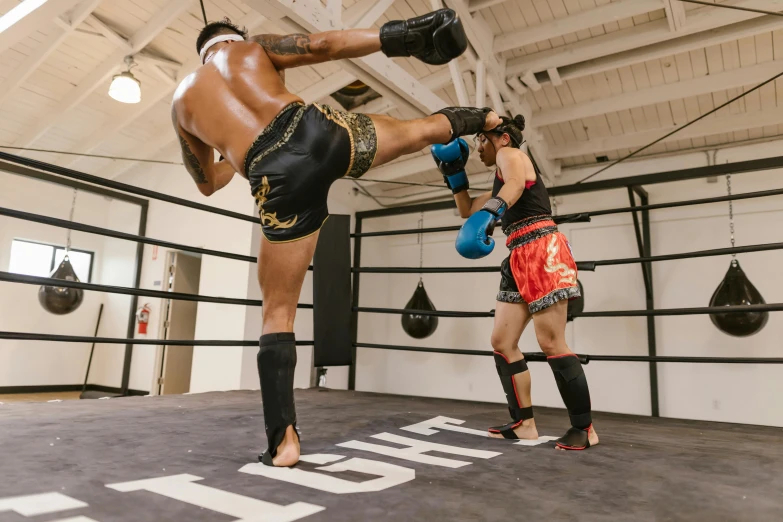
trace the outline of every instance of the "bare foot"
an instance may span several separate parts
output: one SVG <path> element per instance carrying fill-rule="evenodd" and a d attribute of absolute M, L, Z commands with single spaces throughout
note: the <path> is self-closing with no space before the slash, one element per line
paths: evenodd
<path fill-rule="evenodd" d="M 485 125 L 483 130 L 488 131 L 493 129 L 502 123 L 501 119 L 497 113 L 493 111 L 487 114 Z"/>
<path fill-rule="evenodd" d="M 599 444 L 599 439 L 595 430 L 594 425 L 593 427 L 592 423 L 588 429 L 588 437 L 589 447 L 595 446 Z M 556 450 L 569 451 L 568 449 L 556 445 Z M 587 449 L 585 448 L 579 448 L 582 449 Z"/>
<path fill-rule="evenodd" d="M 519 439 L 530 440 L 537 440 L 539 436 L 537 430 L 535 423 L 535 419 L 527 419 L 513 430 L 515 434 Z M 488 436 L 492 438 L 504 438 L 502 434 L 489 431 Z"/>
<path fill-rule="evenodd" d="M 274 466 L 279 467 L 289 467 L 294 465 L 299 461 L 300 453 L 300 444 L 299 439 L 292 425 L 287 427 L 283 440 L 277 449 L 276 455 L 273 459 Z"/>

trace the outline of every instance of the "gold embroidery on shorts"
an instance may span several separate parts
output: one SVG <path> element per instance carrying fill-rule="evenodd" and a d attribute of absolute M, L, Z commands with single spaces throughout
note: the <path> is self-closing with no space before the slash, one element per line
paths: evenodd
<path fill-rule="evenodd" d="M 352 130 L 350 126 L 341 115 L 340 112 L 327 105 L 321 105 L 313 102 L 313 106 L 319 110 L 325 117 L 347 130 L 349 136 L 350 144 L 350 160 L 348 168 L 343 176 L 349 173 L 353 167 L 355 151 L 354 138 Z"/>
<path fill-rule="evenodd" d="M 304 105 L 296 103 L 297 108 L 291 110 L 296 110 L 288 126 L 283 132 L 278 141 L 253 157 L 250 164 L 245 166 L 247 166 L 246 172 L 249 173 L 262 159 L 288 142 L 297 128 L 299 123 L 303 116 L 305 111 Z M 259 135 L 248 150 L 248 154 L 252 151 L 255 146 L 264 136 L 270 132 L 277 120 L 286 109 L 284 109 L 273 120 Z M 245 164 L 247 164 L 247 155 L 245 159 Z"/>
<path fill-rule="evenodd" d="M 296 215 L 290 220 L 282 222 L 277 219 L 276 212 L 270 213 L 266 213 L 263 208 L 263 204 L 267 201 L 267 196 L 271 188 L 268 182 L 268 177 L 263 175 L 261 185 L 255 196 L 256 202 L 259 209 L 260 217 L 262 225 L 267 225 L 274 229 L 285 229 L 290 228 L 295 225 L 298 219 L 298 215 Z"/>
<path fill-rule="evenodd" d="M 565 263 L 556 263 L 555 258 L 559 254 L 558 236 L 553 233 L 547 247 L 547 252 L 548 254 L 545 267 L 544 268 L 546 272 L 551 273 L 560 272 L 560 279 L 557 283 L 565 283 L 576 284 L 575 278 L 576 274 L 576 270 L 569 268 Z"/>

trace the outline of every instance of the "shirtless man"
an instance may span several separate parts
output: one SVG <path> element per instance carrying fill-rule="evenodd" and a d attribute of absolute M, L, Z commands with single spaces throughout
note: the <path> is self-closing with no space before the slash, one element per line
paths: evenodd
<path fill-rule="evenodd" d="M 202 193 L 208 196 L 228 184 L 236 171 L 248 180 L 259 208 L 263 237 L 258 259 L 258 276 L 264 300 L 263 325 L 258 362 L 268 449 L 259 459 L 267 465 L 290 466 L 298 462 L 300 451 L 292 386 L 297 353 L 293 331 L 296 306 L 306 271 L 312 259 L 320 227 L 328 217 L 327 198 L 330 185 L 341 176 L 360 177 L 371 168 L 432 145 L 493 128 L 501 120 L 490 109 L 446 108 L 420 120 L 402 121 L 386 116 L 348 113 L 317 103 L 305 105 L 302 99 L 285 89 L 283 69 L 335 60 L 361 57 L 380 51 L 389 56 L 413 56 L 429 64 L 442 65 L 464 53 L 468 43 L 461 22 L 452 10 L 443 9 L 409 20 L 388 22 L 380 29 L 360 29 L 310 34 L 252 36 L 226 20 L 207 24 L 195 43 L 204 65 L 184 80 L 173 95 L 172 118 L 182 149 L 184 164 Z M 215 162 L 213 148 L 225 158 Z"/>
<path fill-rule="evenodd" d="M 467 143 L 460 139 L 446 145 L 433 145 L 432 154 L 454 196 L 461 217 L 468 219 L 457 236 L 456 245 L 458 252 L 465 257 L 475 259 L 488 255 L 494 249 L 494 241 L 490 237 L 498 218 L 507 237 L 508 257 L 501 263 L 501 279 L 491 340 L 497 372 L 506 395 L 511 423 L 489 428 L 489 436 L 510 439 L 538 439 L 538 434 L 533 416 L 530 373 L 518 343 L 524 330 L 532 320 L 539 346 L 545 354 L 568 412 L 572 427 L 555 442 L 557 449 L 582 450 L 598 444 L 599 440 L 592 423 L 590 396 L 586 377 L 579 359 L 567 346 L 565 336 L 568 300 L 580 296 L 576 266 L 566 237 L 558 231 L 552 217 L 547 190 L 536 167 L 521 149 L 525 118 L 519 115 L 512 119 L 503 116 L 501 123 L 492 129 L 476 134 L 477 151 L 484 166 L 496 168 L 493 190 L 472 198 L 468 194 L 469 183 L 464 169 L 469 153 Z"/>

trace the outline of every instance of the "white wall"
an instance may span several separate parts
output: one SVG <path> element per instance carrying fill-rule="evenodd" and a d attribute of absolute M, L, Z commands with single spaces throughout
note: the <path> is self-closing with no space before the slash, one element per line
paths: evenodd
<path fill-rule="evenodd" d="M 253 224 L 156 200 L 150 200 L 146 236 L 187 245 L 249 255 Z M 209 199 L 201 195 L 183 168 L 157 166 L 150 168 L 145 166 L 131 171 L 118 179 L 123 182 L 246 214 L 253 214 L 253 200 L 250 196 L 246 181 L 238 178 Z M 220 389 L 235 389 L 239 387 L 239 369 L 242 347 L 195 347 L 190 391 L 202 391 Z M 203 256 L 199 292 L 204 295 L 245 298 L 247 286 L 247 263 L 223 258 Z M 195 339 L 243 339 L 245 306 L 199 303 Z M 151 390 L 155 363 L 156 346 L 134 346 L 131 376 L 134 389 Z M 167 255 L 167 249 L 145 245 L 141 284 L 142 288 L 161 290 Z M 152 310 L 146 338 L 157 338 L 160 326 L 162 304 L 160 299 L 142 298 L 139 303 L 149 303 Z"/>
<path fill-rule="evenodd" d="M 113 238 L 105 237 L 104 241 L 100 284 L 125 287 L 132 287 L 134 283 L 137 243 Z M 121 388 L 126 344 L 96 344 L 92 367 L 90 373 L 90 383 L 117 388 Z M 103 297 L 105 305 L 98 334 L 99 337 L 126 338 L 129 318 L 133 296 L 105 293 Z M 111 200 L 108 204 L 104 224 L 105 228 L 127 233 L 138 234 L 141 209 L 139 205 L 119 200 Z M 129 388 L 134 389 L 143 384 L 130 379 Z M 141 297 L 139 303 L 145 303 Z"/>
<path fill-rule="evenodd" d="M 0 340 L 0 387 L 75 384 L 83 381 L 90 345 L 83 343 L 62 343 L 31 341 Z M 11 283 L 0 283 L 0 330 L 69 335 L 92 336 L 103 294 L 86 292 L 81 307 L 72 313 L 64 316 L 52 315 L 40 306 L 37 295 L 39 286 Z M 0 171 L 0 206 L 65 219 L 69 218 L 73 192 L 70 188 Z M 0 216 L 0 270 L 7 271 L 9 267 L 12 240 L 22 239 L 65 246 L 67 235 L 66 229 Z M 79 191 L 74 217 L 75 221 L 101 226 L 105 220 L 108 202 L 105 198 Z M 92 282 L 100 282 L 104 241 L 102 237 L 73 231 L 71 247 L 95 252 Z"/>
<path fill-rule="evenodd" d="M 660 409 L 663 416 L 783 426 L 783 409 L 772 407 L 769 398 L 783 393 L 778 365 L 692 365 L 659 363 Z M 491 357 L 434 354 L 358 349 L 357 390 L 504 402 Z M 656 317 L 658 354 L 697 356 L 780 356 L 783 325 L 774 313 L 764 330 L 751 338 L 737 339 L 719 332 L 706 316 Z M 652 212 L 653 255 L 729 246 L 727 203 Z M 706 306 L 728 267 L 730 256 L 654 263 L 655 303 L 657 308 Z M 360 314 L 359 337 L 360 342 L 488 350 L 492 320 L 440 318 L 438 330 L 428 339 L 415 340 L 403 333 L 398 315 Z M 595 410 L 642 414 L 650 414 L 649 371 L 645 363 L 594 362 L 585 367 Z M 643 355 L 647 353 L 646 318 L 581 318 L 567 326 L 567 339 L 573 350 L 581 353 Z M 577 261 L 639 256 L 630 214 L 594 218 L 592 223 L 560 226 L 571 242 Z M 579 276 L 585 287 L 585 311 L 645 308 L 644 287 L 639 264 L 601 267 L 594 272 L 581 272 Z M 440 310 L 487 311 L 493 309 L 499 274 L 424 274 L 423 281 L 433 303 Z M 737 245 L 782 241 L 783 233 L 783 197 L 741 201 L 734 204 Z M 360 306 L 402 308 L 413 293 L 419 275 L 361 274 Z M 420 255 L 415 235 L 363 239 L 362 266 L 416 266 Z M 740 264 L 768 302 L 783 302 L 782 251 L 739 255 Z M 460 257 L 453 248 L 454 233 L 425 234 L 425 266 L 495 266 L 508 254 L 498 230 L 496 250 L 487 258 L 473 262 Z M 651 203 L 725 195 L 725 177 L 715 185 L 703 180 L 649 186 Z M 628 205 L 626 189 L 560 198 L 559 211 L 565 213 Z M 532 363 L 533 399 L 536 405 L 563 407 L 547 364 Z M 731 182 L 735 193 L 780 187 L 781 171 L 736 174 Z M 418 214 L 366 220 L 365 231 L 415 228 Z M 425 214 L 425 227 L 462 223 L 451 211 Z M 521 346 L 524 351 L 538 350 L 532 328 L 523 335 Z"/>
<path fill-rule="evenodd" d="M 94 336 L 100 304 L 104 305 L 99 334 L 104 337 L 126 337 L 130 297 L 86 291 L 83 304 L 73 313 L 63 316 L 49 314 L 37 303 L 38 286 L 3 283 L 0 298 L 0 330 L 87 336 Z M 79 384 L 83 382 L 91 345 L 87 343 L 72 343 L 1 340 L 0 345 L 0 386 L 35 386 Z M 65 219 L 69 218 L 73 192 L 70 187 L 6 173 L 0 173 L 0 206 Z M 94 252 L 91 283 L 132 287 L 136 247 L 134 243 L 73 231 L 71 247 Z M 137 234 L 140 206 L 83 191 L 78 191 L 74 221 Z M 67 229 L 2 217 L 0 221 L 0 270 L 8 270 L 12 239 L 23 239 L 65 246 Z M 97 344 L 88 383 L 120 388 L 125 346 Z"/>

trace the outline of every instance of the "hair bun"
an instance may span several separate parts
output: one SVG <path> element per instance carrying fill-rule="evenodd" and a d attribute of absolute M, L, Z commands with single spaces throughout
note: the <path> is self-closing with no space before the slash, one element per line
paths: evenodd
<path fill-rule="evenodd" d="M 519 114 L 515 116 L 514 116 L 513 120 L 515 124 L 520 130 L 524 130 L 525 126 L 525 118 L 523 115 Z"/>

